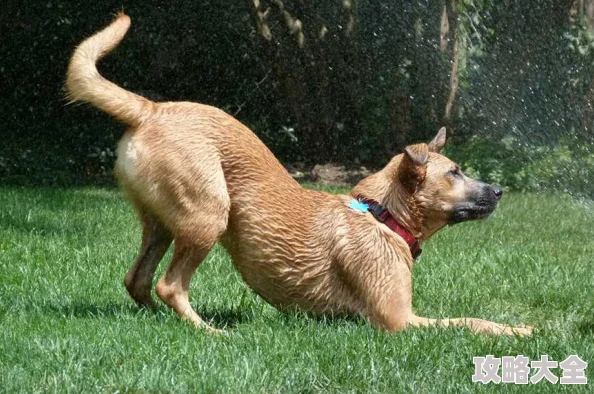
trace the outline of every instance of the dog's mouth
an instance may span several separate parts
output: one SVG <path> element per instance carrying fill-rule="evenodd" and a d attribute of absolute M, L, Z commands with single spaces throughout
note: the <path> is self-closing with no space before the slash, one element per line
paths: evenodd
<path fill-rule="evenodd" d="M 452 214 L 451 221 L 452 224 L 459 223 L 472 220 L 482 220 L 488 218 L 491 213 L 495 210 L 498 204 L 496 203 L 476 202 L 464 202 L 456 205 Z"/>
<path fill-rule="evenodd" d="M 473 220 L 480 220 L 488 218 L 491 213 L 496 209 L 503 193 L 502 189 L 497 186 L 488 185 L 480 182 L 475 182 L 468 192 L 465 201 L 461 201 L 455 204 L 453 209 L 450 223 L 453 224 Z"/>

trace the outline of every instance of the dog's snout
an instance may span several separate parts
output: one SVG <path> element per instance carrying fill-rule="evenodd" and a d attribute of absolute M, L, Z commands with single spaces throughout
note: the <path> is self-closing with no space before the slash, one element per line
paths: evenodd
<path fill-rule="evenodd" d="M 492 190 L 495 196 L 498 200 L 501 199 L 501 198 L 503 194 L 503 190 L 500 186 L 496 185 L 494 185 L 493 187 L 492 185 Z"/>

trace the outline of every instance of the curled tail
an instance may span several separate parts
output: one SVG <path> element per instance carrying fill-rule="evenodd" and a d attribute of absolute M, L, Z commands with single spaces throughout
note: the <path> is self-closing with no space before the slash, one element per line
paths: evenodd
<path fill-rule="evenodd" d="M 123 38 L 131 24 L 130 17 L 120 12 L 114 21 L 108 26 L 82 42 L 75 50 L 68 67 L 66 85 L 69 99 L 73 102 L 79 101 L 89 103 L 129 125 L 137 125 L 141 123 L 151 114 L 154 103 L 122 88 L 102 77 L 96 67 L 96 62 L 116 47 Z"/>

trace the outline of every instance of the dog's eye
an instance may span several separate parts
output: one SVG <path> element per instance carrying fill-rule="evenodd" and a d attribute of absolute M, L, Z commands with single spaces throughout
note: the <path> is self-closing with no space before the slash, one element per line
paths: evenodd
<path fill-rule="evenodd" d="M 457 177 L 461 177 L 462 175 L 462 173 L 459 168 L 456 168 L 449 171 L 449 172 L 452 176 Z"/>

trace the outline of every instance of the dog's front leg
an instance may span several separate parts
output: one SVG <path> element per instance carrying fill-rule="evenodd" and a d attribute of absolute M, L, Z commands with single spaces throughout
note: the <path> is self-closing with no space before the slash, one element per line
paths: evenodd
<path fill-rule="evenodd" d="M 518 335 L 522 336 L 531 335 L 532 331 L 532 327 L 515 327 L 501 324 L 481 319 L 473 318 L 438 319 L 432 319 L 418 316 L 411 314 L 408 320 L 408 325 L 416 327 L 438 326 L 443 327 L 466 327 L 477 333 L 482 333 L 492 335 Z"/>

